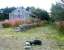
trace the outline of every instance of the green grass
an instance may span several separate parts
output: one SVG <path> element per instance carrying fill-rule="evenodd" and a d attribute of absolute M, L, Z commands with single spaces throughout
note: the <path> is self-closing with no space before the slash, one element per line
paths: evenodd
<path fill-rule="evenodd" d="M 8 39 L 8 38 L 12 40 L 17 40 L 18 41 L 19 40 L 19 41 L 23 41 L 24 42 L 25 40 L 29 40 L 29 39 L 32 40 L 32 39 L 41 39 L 41 40 L 53 40 L 59 43 L 59 42 L 64 42 L 64 35 L 59 35 L 59 32 L 53 26 L 50 25 L 44 26 L 44 27 L 37 27 L 37 28 L 33 28 L 25 32 L 14 32 L 14 29 L 13 28 L 5 28 L 3 30 L 0 31 L 0 39 L 2 37 L 6 39 L 7 38 Z M 36 47 L 36 50 L 39 48 L 39 46 L 33 46 L 34 47 L 34 50 L 35 50 Z M 42 47 L 40 47 L 41 48 L 43 47 L 43 48 L 46 48 L 46 46 L 42 46 Z M 59 48 L 59 50 L 63 50 L 64 48 L 63 49 L 60 49 L 60 47 L 58 47 Z M 13 43 L 16 43 L 16 41 L 15 42 L 13 41 Z M 53 47 L 57 49 L 57 47 Z M 19 47 L 18 47 L 18 50 L 19 50 Z M 19 42 L 18 44 L 20 44 Z M 14 46 L 14 45 L 11 45 Z M 20 40 L 21 39 L 21 40 Z M 11 42 L 12 43 L 12 42 Z M 52 46 L 51 47 L 52 47 Z M 20 47 L 21 48 L 21 47 Z M 8 49 L 7 49 L 8 50 Z M 10 49 L 9 49 L 10 50 Z M 43 49 L 42 49 L 43 50 Z M 55 49 L 54 50 L 55 50 Z"/>
<path fill-rule="evenodd" d="M 13 36 L 19 38 L 34 38 L 47 39 L 53 39 L 59 41 L 64 41 L 64 35 L 59 35 L 59 32 L 50 25 L 47 26 L 34 28 L 29 30 L 25 32 L 14 32 L 14 29 L 10 28 L 3 28 L 5 29 L 0 32 L 0 36 L 4 36 L 4 37 L 8 36 L 9 37 Z M 60 34 L 61 34 L 61 33 L 60 32 Z"/>

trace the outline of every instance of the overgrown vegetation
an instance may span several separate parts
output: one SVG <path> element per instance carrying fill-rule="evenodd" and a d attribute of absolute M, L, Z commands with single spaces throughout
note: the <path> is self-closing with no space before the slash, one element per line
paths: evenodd
<path fill-rule="evenodd" d="M 0 10 L 2 10 L 2 13 L 0 13 L 0 22 L 2 20 L 9 19 L 9 13 L 16 9 L 15 7 L 10 7 L 12 8 L 5 7 L 7 8 L 1 9 Z"/>
<path fill-rule="evenodd" d="M 61 33 L 59 34 L 64 34 L 64 6 L 63 1 L 59 2 L 55 3 L 57 4 L 52 5 L 51 12 L 51 17 L 53 21 L 56 25 L 56 29 L 59 30 L 57 31 Z"/>
<path fill-rule="evenodd" d="M 43 50 L 43 48 L 48 48 L 48 46 L 46 45 L 48 43 L 48 41 L 51 41 L 52 40 L 59 43 L 59 42 L 64 42 L 63 40 L 64 40 L 64 36 L 63 35 L 60 36 L 60 35 L 58 35 L 58 31 L 55 28 L 54 29 L 52 25 L 48 25 L 43 27 L 36 27 L 36 28 L 33 28 L 25 32 L 14 32 L 14 29 L 13 28 L 5 28 L 0 32 L 0 38 L 6 39 L 5 40 L 10 40 L 10 41 L 6 41 L 6 42 L 14 43 L 14 45 L 11 46 L 14 46 L 16 44 L 16 42 L 18 42 L 18 44 L 17 47 L 20 47 L 20 45 L 19 44 L 21 44 L 21 46 L 23 47 L 23 45 L 24 43 L 21 42 L 25 42 L 26 40 L 41 39 L 43 43 L 45 42 L 45 40 L 48 40 L 48 41 L 46 41 L 46 44 L 43 44 L 42 48 L 41 49 Z M 53 43 L 52 44 L 49 44 L 50 46 L 49 47 L 50 47 L 50 49 L 53 48 L 53 50 L 57 49 L 62 50 L 62 48 L 55 46 L 52 47 Z M 36 49 L 35 46 L 34 47 L 36 50 L 38 47 L 40 47 L 40 46 L 36 46 Z M 10 45 L 8 45 L 9 47 L 8 48 L 10 47 Z M 22 47 L 21 50 L 22 50 Z M 19 50 L 19 48 L 18 49 Z M 14 40 L 15 40 L 15 41 Z M 11 42 L 10 42 L 11 41 Z M 61 44 L 62 45 L 62 44 Z M 19 46 L 18 46 L 19 45 Z M 46 46 L 45 45 L 46 45 Z M 6 48 L 6 47 L 5 47 Z M 14 47 L 13 48 L 14 48 Z M 16 49 L 16 48 L 15 48 Z"/>
<path fill-rule="evenodd" d="M 55 22 L 55 26 L 58 31 L 60 34 L 61 36 L 61 34 L 64 35 L 64 21 L 57 21 L 59 22 Z"/>
<path fill-rule="evenodd" d="M 56 21 L 60 21 L 64 20 L 64 8 L 62 6 L 64 5 L 60 3 L 55 3 L 57 4 L 53 5 L 52 6 L 51 12 L 52 10 L 51 15 L 52 19 L 54 19 Z"/>
<path fill-rule="evenodd" d="M 40 20 L 44 20 L 49 21 L 50 19 L 48 12 L 39 8 L 31 7 L 27 7 L 26 9 L 27 11 L 31 11 L 32 12 L 31 15 L 33 18 L 39 18 Z"/>

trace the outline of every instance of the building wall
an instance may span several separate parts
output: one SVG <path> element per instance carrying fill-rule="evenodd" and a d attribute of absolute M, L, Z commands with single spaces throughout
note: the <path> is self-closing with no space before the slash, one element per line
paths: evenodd
<path fill-rule="evenodd" d="M 17 18 L 21 19 L 25 19 L 29 18 L 29 14 L 25 9 L 19 8 L 13 11 L 14 12 L 9 13 L 9 19 L 17 19 Z"/>

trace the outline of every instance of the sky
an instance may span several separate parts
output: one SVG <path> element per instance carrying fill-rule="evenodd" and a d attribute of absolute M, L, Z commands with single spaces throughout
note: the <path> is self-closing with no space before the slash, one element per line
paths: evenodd
<path fill-rule="evenodd" d="M 52 3 L 55 3 L 57 1 L 55 0 L 0 0 L 0 8 L 11 7 L 18 7 L 23 6 L 24 7 L 31 6 L 29 7 L 33 6 L 37 8 L 40 8 L 48 11 L 49 13 L 50 11 L 50 9 L 52 5 Z"/>

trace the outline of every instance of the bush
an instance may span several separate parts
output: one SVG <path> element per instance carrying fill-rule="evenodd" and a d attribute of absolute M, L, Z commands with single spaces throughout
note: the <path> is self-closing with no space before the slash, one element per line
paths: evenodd
<path fill-rule="evenodd" d="M 28 19 L 29 20 L 25 20 L 25 24 L 32 24 L 32 20 Z"/>
<path fill-rule="evenodd" d="M 4 28 L 11 27 L 15 27 L 20 25 L 24 23 L 24 21 L 19 19 L 14 19 L 16 20 L 5 20 L 2 25 L 3 25 Z"/>
<path fill-rule="evenodd" d="M 60 22 L 56 22 L 56 27 L 60 33 L 64 34 L 64 21 L 58 21 Z"/>
<path fill-rule="evenodd" d="M 13 26 L 18 26 L 24 23 L 24 20 L 18 19 L 15 20 L 15 25 Z"/>
<path fill-rule="evenodd" d="M 37 19 L 33 19 L 33 21 L 34 25 L 38 27 L 41 26 L 45 26 L 47 23 L 47 21 L 45 20 L 42 21 L 42 20 L 35 18 Z"/>
<path fill-rule="evenodd" d="M 43 25 L 45 26 L 47 22 L 48 21 L 42 21 L 37 19 L 33 21 L 29 19 L 24 21 L 25 20 L 18 19 L 14 19 L 16 20 L 6 20 L 3 22 L 3 26 L 4 28 L 11 27 L 16 27 L 23 24 L 33 24 L 34 27 L 44 26 Z"/>
<path fill-rule="evenodd" d="M 11 27 L 16 27 L 20 25 L 25 23 L 26 24 L 31 24 L 33 22 L 30 20 L 29 19 L 24 21 L 25 20 L 18 19 L 14 19 L 16 20 L 5 20 L 2 25 L 3 25 L 4 28 Z"/>
<path fill-rule="evenodd" d="M 9 21 L 7 20 L 5 20 L 2 24 L 4 28 L 10 27 Z"/>

